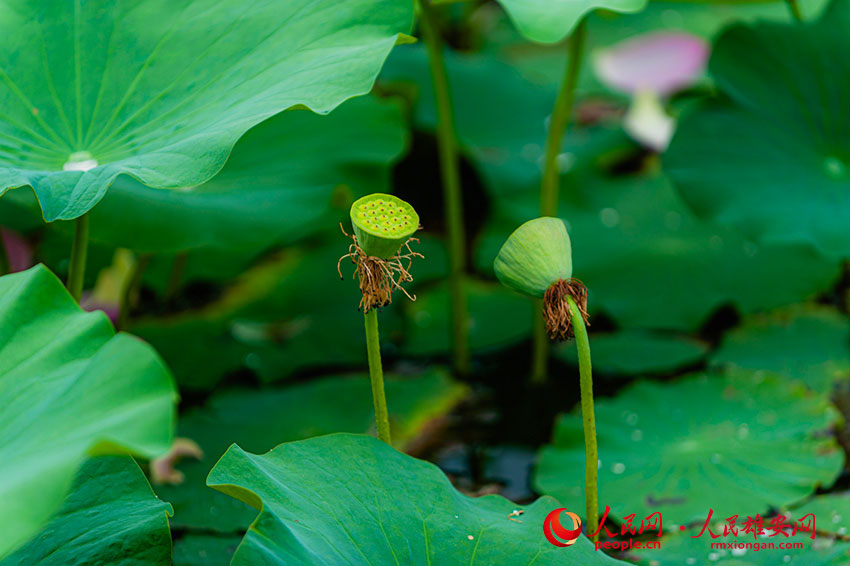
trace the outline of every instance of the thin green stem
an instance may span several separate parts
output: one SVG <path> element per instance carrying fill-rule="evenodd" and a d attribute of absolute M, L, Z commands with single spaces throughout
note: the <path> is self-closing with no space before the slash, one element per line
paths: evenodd
<path fill-rule="evenodd" d="M 372 309 L 365 313 L 365 329 L 367 345 L 367 351 L 377 430 L 379 439 L 391 445 L 390 426 L 384 386 L 383 372 L 382 368 L 377 317 L 377 309 Z"/>
<path fill-rule="evenodd" d="M 567 64 L 550 120 L 547 135 L 543 166 L 540 200 L 540 211 L 542 216 L 556 216 L 558 211 L 558 195 L 560 171 L 558 164 L 558 158 L 562 148 L 562 140 L 571 119 L 575 99 L 577 83 L 582 61 L 586 34 L 586 20 L 582 19 L 575 29 L 569 43 L 569 48 Z"/>
<path fill-rule="evenodd" d="M 152 254 L 142 254 L 137 257 L 131 272 L 124 285 L 119 306 L 119 311 L 116 323 L 116 330 L 125 330 L 129 321 L 130 313 L 137 300 L 142 278 L 152 258 Z"/>
<path fill-rule="evenodd" d="M 0 276 L 5 275 L 11 272 L 11 268 L 8 253 L 6 247 L 2 229 L 0 229 Z"/>
<path fill-rule="evenodd" d="M 587 332 L 581 312 L 573 299 L 568 296 L 568 300 L 578 353 L 580 376 L 581 408 L 586 450 L 585 489 L 587 532 L 591 534 L 597 532 L 599 520 L 598 515 L 599 510 L 597 481 L 598 471 L 598 456 L 594 407 L 591 359 L 589 342 Z M 594 542 L 598 539 L 598 535 L 591 538 Z"/>
<path fill-rule="evenodd" d="M 541 299 L 534 299 L 532 347 L 532 372 L 531 379 L 532 383 L 539 385 L 545 383 L 548 375 L 548 362 L 550 343 L 546 333 L 544 316 L 543 315 L 543 303 Z"/>
<path fill-rule="evenodd" d="M 791 12 L 796 21 L 801 22 L 803 21 L 803 16 L 799 5 L 798 0 L 787 0 Z"/>
<path fill-rule="evenodd" d="M 179 252 L 174 258 L 167 285 L 164 297 L 165 302 L 169 302 L 173 301 L 180 289 L 188 257 L 188 252 Z"/>
<path fill-rule="evenodd" d="M 562 146 L 562 140 L 571 119 L 576 93 L 576 87 L 582 63 L 586 33 L 586 19 L 582 19 L 575 29 L 569 42 L 568 55 L 565 71 L 551 116 L 547 134 L 540 193 L 540 216 L 557 216 L 558 212 L 559 185 L 560 173 L 558 159 Z M 535 301 L 534 309 L 533 356 L 531 381 L 540 384 L 546 381 L 548 374 L 549 342 L 543 327 L 542 309 L 539 301 Z"/>
<path fill-rule="evenodd" d="M 444 200 L 444 210 L 449 242 L 448 248 L 450 264 L 449 283 L 451 306 L 452 336 L 455 371 L 462 374 L 468 373 L 470 360 L 467 326 L 468 317 L 467 302 L 463 287 L 466 258 L 465 235 L 458 149 L 450 92 L 443 54 L 443 43 L 436 26 L 432 10 L 428 0 L 418 0 L 420 11 L 420 26 L 427 49 L 437 111 L 437 139 Z"/>
<path fill-rule="evenodd" d="M 67 287 L 72 297 L 79 303 L 82 293 L 84 282 L 89 235 L 89 215 L 86 213 L 75 220 L 75 229 L 68 274 Z"/>

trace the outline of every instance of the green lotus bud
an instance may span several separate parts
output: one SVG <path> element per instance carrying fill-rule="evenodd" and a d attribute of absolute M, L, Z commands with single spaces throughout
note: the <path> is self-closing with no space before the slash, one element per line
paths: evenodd
<path fill-rule="evenodd" d="M 560 219 L 549 217 L 543 217 L 526 222 L 514 231 L 503 245 L 494 262 L 494 267 L 497 277 L 505 286 L 532 297 L 541 298 L 552 285 L 561 280 L 568 281 L 572 275 L 571 244 L 564 222 Z"/>
<path fill-rule="evenodd" d="M 376 193 L 361 198 L 353 203 L 350 213 L 354 233 L 362 250 L 369 256 L 385 259 L 395 256 L 403 244 L 419 229 L 419 216 L 410 204 L 392 195 Z"/>

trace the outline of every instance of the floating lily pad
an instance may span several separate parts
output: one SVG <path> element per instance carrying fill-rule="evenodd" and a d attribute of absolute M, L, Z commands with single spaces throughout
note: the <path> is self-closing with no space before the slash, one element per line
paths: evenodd
<path fill-rule="evenodd" d="M 0 563 L 4 566 L 29 566 L 113 564 L 167 566 L 171 564 L 171 535 L 167 518 L 171 512 L 170 506 L 156 497 L 141 470 L 132 458 L 124 456 L 102 456 L 88 460 L 77 474 L 70 492 L 60 510 L 39 535 Z"/>
<path fill-rule="evenodd" d="M 707 532 L 697 538 L 692 538 L 699 534 L 699 530 L 662 537 L 661 548 L 641 551 L 629 551 L 628 558 L 634 560 L 641 566 L 700 566 L 708 564 L 722 566 L 773 566 L 780 565 L 803 566 L 850 566 L 850 543 L 837 541 L 826 538 L 819 538 L 813 541 L 799 534 L 795 537 L 786 538 L 781 535 L 774 537 L 760 537 L 755 541 L 752 535 L 735 537 L 730 536 L 712 539 Z M 719 542 L 731 544 L 774 544 L 774 548 L 734 548 L 712 549 L 710 544 Z M 779 549 L 779 543 L 802 542 L 804 547 L 800 549 Z"/>
<path fill-rule="evenodd" d="M 761 24 L 729 28 L 716 43 L 709 69 L 726 100 L 713 103 L 684 118 L 665 158 L 665 168 L 693 209 L 705 217 L 734 225 L 746 235 L 764 242 L 810 243 L 824 253 L 843 257 L 850 254 L 850 234 L 846 229 L 850 219 L 850 119 L 841 102 L 850 98 L 850 75 L 835 66 L 832 54 L 850 51 L 850 1 L 835 0 L 819 21 L 805 25 Z"/>
<path fill-rule="evenodd" d="M 279 446 L 263 456 L 252 455 L 234 444 L 210 473 L 208 485 L 262 510 L 235 554 L 232 566 L 285 563 L 322 564 L 486 564 L 503 563 L 507 556 L 515 564 L 580 564 L 586 566 L 621 563 L 595 550 L 583 536 L 568 551 L 548 543 L 541 532 L 544 517 L 559 506 L 557 501 L 545 497 L 528 506 L 519 506 L 499 496 L 471 498 L 458 492 L 436 466 L 399 453 L 375 438 L 346 434 L 337 434 Z M 513 522 L 510 515 L 517 508 L 525 512 Z"/>
<path fill-rule="evenodd" d="M 761 246 L 741 238 L 736 232 L 703 223 L 693 216 L 663 176 L 655 175 L 610 179 L 594 174 L 575 174 L 562 189 L 559 216 L 567 222 L 573 246 L 573 276 L 583 281 L 589 289 L 589 308 L 603 310 L 615 318 L 621 326 L 692 330 L 702 325 L 716 308 L 731 303 L 744 313 L 772 308 L 815 296 L 818 292 L 831 286 L 839 274 L 837 263 L 823 259 L 811 248 L 799 245 Z M 535 192 L 527 189 L 500 196 L 496 203 L 496 213 L 479 245 L 477 260 L 482 269 L 487 269 L 511 227 L 535 216 L 539 206 Z"/>
<path fill-rule="evenodd" d="M 698 340 L 680 335 L 646 331 L 634 329 L 608 333 L 593 333 L 590 338 L 594 370 L 604 374 L 631 376 L 646 374 L 664 374 L 698 363 L 704 358 L 708 350 L 708 345 Z M 556 356 L 573 365 L 578 365 L 577 351 L 574 342 L 567 342 L 559 345 L 554 351 Z"/>
<path fill-rule="evenodd" d="M 0 108 L 5 116 L 0 131 L 0 190 L 28 185 L 35 189 L 47 221 L 76 218 L 93 207 L 120 173 L 153 187 L 172 188 L 201 184 L 219 171 L 237 139 L 254 125 L 287 108 L 302 105 L 325 114 L 347 98 L 367 92 L 386 57 L 402 33 L 409 32 L 413 14 L 412 3 L 389 0 L 347 0 L 343 6 L 332 0 L 273 1 L 246 5 L 236 0 L 225 0 L 212 5 L 192 0 L 155 0 L 142 5 L 106 2 L 26 4 L 5 10 L 0 27 L 0 62 L 5 80 L 0 91 Z"/>
<path fill-rule="evenodd" d="M 596 400 L 596 417 L 600 460 L 599 479 L 600 506 L 610 505 L 613 516 L 619 519 L 631 513 L 646 516 L 660 510 L 667 524 L 680 525 L 705 519 L 710 508 L 718 517 L 763 514 L 771 507 L 797 503 L 821 485 L 831 485 L 842 468 L 844 458 L 834 439 L 825 433 L 837 420 L 837 413 L 819 397 L 806 391 L 801 384 L 776 376 L 744 372 L 717 375 L 696 375 L 670 383 L 640 382 L 620 392 L 616 398 Z M 569 506 L 577 507 L 583 503 L 583 473 L 585 457 L 581 419 L 571 413 L 558 419 L 553 444 L 543 448 L 534 481 L 539 491 L 559 498 Z"/>
<path fill-rule="evenodd" d="M 148 252 L 171 252 L 206 246 L 234 249 L 262 249 L 272 244 L 307 238 L 334 226 L 354 197 L 382 188 L 387 189 L 390 165 L 401 153 L 405 144 L 405 132 L 398 104 L 367 96 L 346 102 L 327 117 L 297 109 L 282 113 L 253 128 L 238 142 L 224 167 L 212 180 L 197 187 L 175 190 L 162 190 L 146 186 L 126 176 L 118 178 L 91 214 L 91 239 L 112 245 Z M 10 199 L 19 206 L 37 209 L 38 205 L 28 188 L 9 192 L 0 203 L 0 208 Z M 63 225 L 69 233 L 73 226 Z"/>
<path fill-rule="evenodd" d="M 839 312 L 829 307 L 809 305 L 789 308 L 766 314 L 758 314 L 749 316 L 741 326 L 725 334 L 720 347 L 711 355 L 711 363 L 716 366 L 729 366 L 780 373 L 794 379 L 800 379 L 817 392 L 828 394 L 835 380 L 850 377 L 850 320 Z"/>
<path fill-rule="evenodd" d="M 619 12 L 636 12 L 642 10 L 649 0 L 499 0 L 521 33 L 530 40 L 546 43 L 552 43 L 562 40 L 572 31 L 585 14 L 596 9 L 602 9 Z"/>
<path fill-rule="evenodd" d="M 808 514 L 814 514 L 816 521 L 816 531 L 836 534 L 846 536 L 850 527 L 850 492 L 836 492 L 817 496 L 790 511 L 782 511 L 794 520 L 799 520 Z"/>
<path fill-rule="evenodd" d="M 0 278 L 0 401 L 3 407 L 0 425 L 0 524 L 4 525 L 0 548 L 1 558 L 37 533 L 60 506 L 80 465 L 91 453 L 119 453 L 129 451 L 150 458 L 168 450 L 174 428 L 176 392 L 170 374 L 156 353 L 147 345 L 128 334 L 116 334 L 105 314 L 83 312 L 52 273 L 40 265 L 27 271 Z"/>
<path fill-rule="evenodd" d="M 464 283 L 470 313 L 469 326 L 469 344 L 472 351 L 484 351 L 507 347 L 523 340 L 531 333 L 531 303 L 528 299 L 497 284 L 467 279 Z M 404 305 L 407 316 L 405 338 L 400 349 L 404 355 L 423 356 L 443 354 L 451 352 L 451 337 L 449 317 L 449 294 L 446 285 L 442 284 L 417 292 L 417 300 Z"/>
<path fill-rule="evenodd" d="M 265 452 L 279 443 L 338 431 L 367 432 L 375 425 L 370 382 L 367 375 L 326 378 L 278 389 L 228 391 L 215 394 L 204 407 L 189 412 L 180 421 L 179 434 L 198 443 L 205 455 L 202 461 L 185 460 L 178 468 L 187 476 L 183 484 L 157 486 L 158 495 L 174 505 L 175 513 L 173 520 L 175 526 L 231 532 L 246 528 L 257 514 L 253 510 L 206 487 L 204 481 L 213 464 L 230 444 L 237 443 L 258 452 Z M 435 371 L 415 378 L 387 377 L 386 390 L 394 439 L 399 446 L 403 446 L 420 432 L 427 423 L 448 413 L 465 394 L 465 387 L 450 380 L 443 372 Z"/>

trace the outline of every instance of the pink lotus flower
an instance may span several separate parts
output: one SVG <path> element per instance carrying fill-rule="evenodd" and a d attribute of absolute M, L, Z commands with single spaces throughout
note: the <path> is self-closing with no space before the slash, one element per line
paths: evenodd
<path fill-rule="evenodd" d="M 651 91 L 665 97 L 694 83 L 704 72 L 709 55 L 709 47 L 706 41 L 697 36 L 681 32 L 664 32 L 647 33 L 628 39 L 597 53 L 594 58 L 595 71 L 599 79 L 611 88 L 630 94 L 640 91 Z"/>

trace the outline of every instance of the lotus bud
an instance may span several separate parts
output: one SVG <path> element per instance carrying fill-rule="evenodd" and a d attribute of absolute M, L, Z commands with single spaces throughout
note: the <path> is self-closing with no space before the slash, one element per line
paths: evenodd
<path fill-rule="evenodd" d="M 502 246 L 494 262 L 495 273 L 502 284 L 521 293 L 543 300 L 543 311 L 548 333 L 551 339 L 564 340 L 572 336 L 572 329 L 568 297 L 573 298 L 586 322 L 587 318 L 586 307 L 587 291 L 583 284 L 572 277 L 571 243 L 565 224 L 559 218 L 543 217 L 526 222 L 513 232 Z"/>

